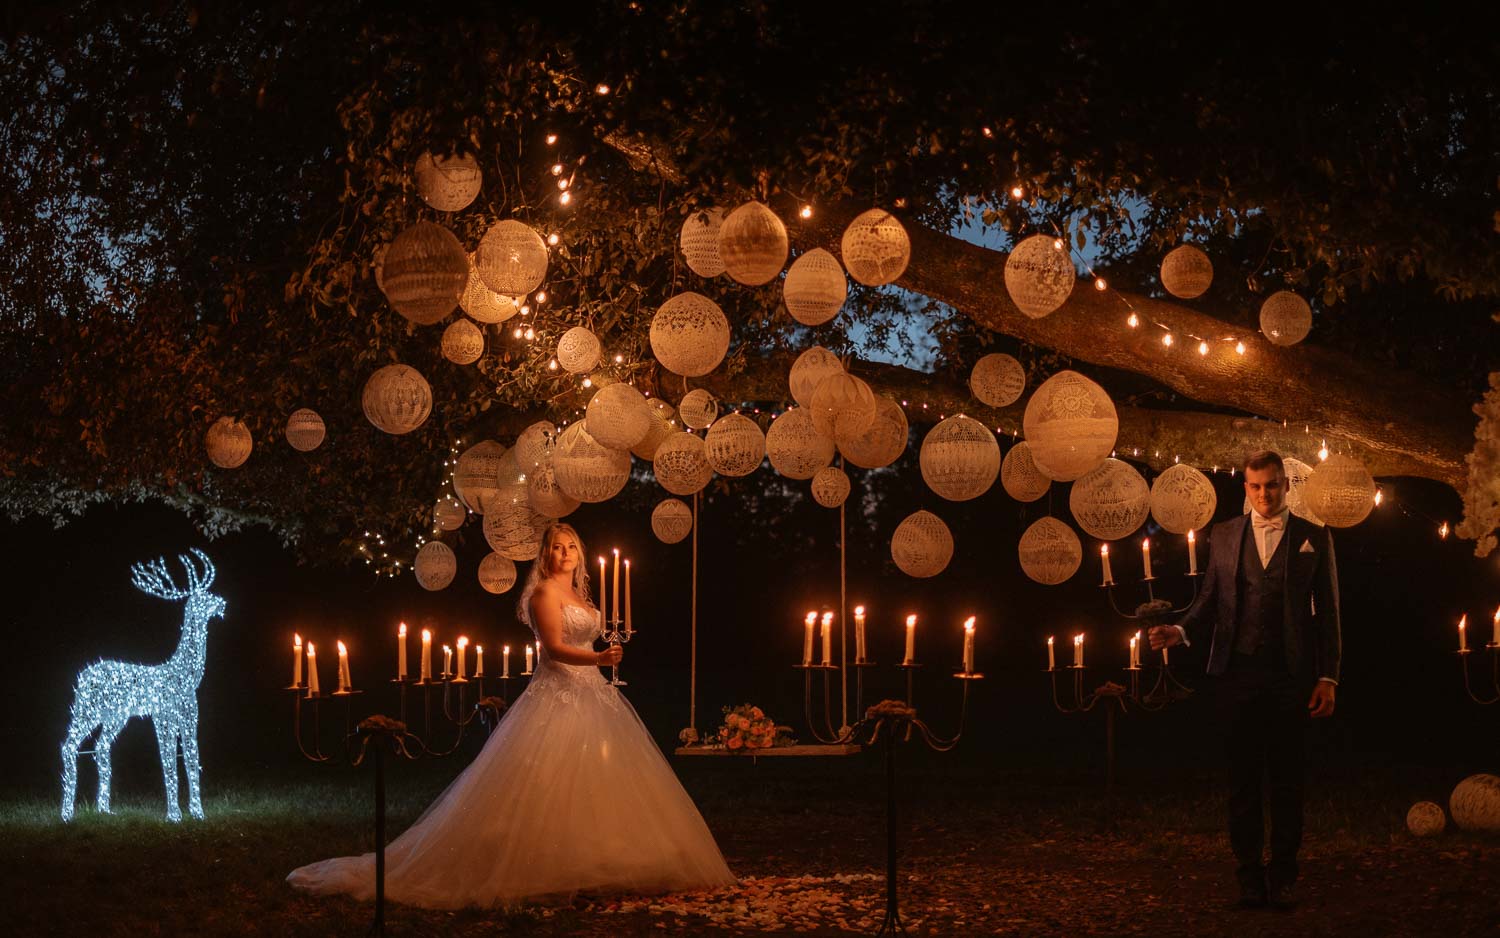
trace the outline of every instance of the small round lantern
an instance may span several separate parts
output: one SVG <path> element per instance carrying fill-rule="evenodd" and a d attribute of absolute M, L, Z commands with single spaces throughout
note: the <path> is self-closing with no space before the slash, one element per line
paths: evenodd
<path fill-rule="evenodd" d="M 209 428 L 205 436 L 205 444 L 209 458 L 218 467 L 228 469 L 237 468 L 247 460 L 253 447 L 253 440 L 249 430 L 241 421 L 225 416 L 219 418 Z"/>
<path fill-rule="evenodd" d="M 483 514 L 492 500 L 498 495 L 500 466 L 507 453 L 506 448 L 498 442 L 485 440 L 470 447 L 459 456 L 453 474 L 453 484 L 455 493 L 462 503 L 476 513 Z"/>
<path fill-rule="evenodd" d="M 527 561 L 536 559 L 539 554 L 541 538 L 551 519 L 532 508 L 525 495 L 519 499 L 507 498 L 497 507 L 485 514 L 483 522 L 483 531 L 486 541 L 494 552 L 514 561 Z"/>
<path fill-rule="evenodd" d="M 1162 528 L 1172 534 L 1184 535 L 1190 531 L 1201 531 L 1212 521 L 1217 505 L 1217 496 L 1212 483 L 1205 474 L 1188 464 L 1175 464 L 1164 471 L 1154 480 L 1151 487 L 1150 508 L 1151 515 Z"/>
<path fill-rule="evenodd" d="M 876 396 L 876 415 L 869 428 L 856 438 L 838 442 L 838 448 L 849 463 L 867 469 L 882 468 L 895 462 L 907 448 L 909 428 L 905 413 L 896 402 L 885 396 Z"/>
<path fill-rule="evenodd" d="M 676 498 L 667 498 L 660 502 L 652 512 L 651 523 L 653 532 L 660 541 L 667 544 L 675 544 L 681 542 L 692 530 L 693 518 L 691 509 L 688 505 Z"/>
<path fill-rule="evenodd" d="M 1352 527 L 1365 519 L 1373 509 L 1376 490 L 1373 478 L 1362 462 L 1355 457 L 1344 454 L 1333 454 L 1313 469 L 1301 492 L 1302 500 L 1309 510 L 1327 525 L 1338 528 Z"/>
<path fill-rule="evenodd" d="M 858 439 L 875 420 L 876 406 L 874 394 L 866 382 L 846 372 L 841 371 L 824 379 L 814 392 L 810 405 L 806 408 L 818 432 L 826 438 L 838 442 Z"/>
<path fill-rule="evenodd" d="M 695 377 L 707 374 L 719 365 L 728 349 L 730 337 L 730 327 L 727 319 L 717 304 L 703 295 L 689 291 L 675 295 L 660 307 L 651 321 L 649 339 L 653 353 L 664 368 L 678 375 Z"/>
<path fill-rule="evenodd" d="M 651 416 L 645 397 L 629 383 L 618 382 L 600 388 L 589 401 L 586 412 L 588 431 L 600 444 L 619 450 L 628 450 L 640 442 L 650 429 Z"/>
<path fill-rule="evenodd" d="M 727 477 L 743 477 L 752 473 L 760 466 L 765 454 L 765 437 L 755 421 L 739 413 L 730 413 L 714 422 L 704 438 L 707 460 L 713 471 Z"/>
<path fill-rule="evenodd" d="M 725 212 L 717 207 L 691 212 L 684 221 L 680 234 L 679 245 L 688 267 L 696 274 L 705 278 L 714 278 L 725 272 L 725 266 L 719 255 L 718 239 Z"/>
<path fill-rule="evenodd" d="M 1453 791 L 1449 801 L 1449 811 L 1456 826 L 1465 831 L 1479 831 L 1491 833 L 1500 833 L 1500 776 L 1482 773 L 1469 776 L 1460 782 Z"/>
<path fill-rule="evenodd" d="M 441 321 L 456 308 L 468 282 L 469 267 L 466 255 L 458 240 L 448 229 L 431 222 L 420 221 L 401 232 L 391 243 L 384 256 L 381 272 L 380 286 L 394 310 L 418 325 L 430 325 Z"/>
<path fill-rule="evenodd" d="M 515 563 L 507 557 L 497 553 L 490 553 L 480 563 L 478 569 L 478 579 L 481 587 L 491 594 L 499 595 L 509 591 L 516 582 L 517 574 Z"/>
<path fill-rule="evenodd" d="M 581 503 L 564 492 L 558 484 L 554 464 L 549 460 L 543 465 L 527 474 L 527 499 L 532 509 L 549 518 L 556 519 L 564 517 L 576 510 Z"/>
<path fill-rule="evenodd" d="M 1291 291 L 1278 291 L 1267 298 L 1260 309 L 1260 327 L 1262 332 L 1272 343 L 1282 346 L 1295 345 L 1304 339 L 1310 331 L 1312 323 L 1312 312 L 1306 300 Z"/>
<path fill-rule="evenodd" d="M 1415 836 L 1425 838 L 1440 834 L 1446 828 L 1446 817 L 1442 807 L 1432 801 L 1420 801 L 1411 807 L 1406 817 L 1406 827 Z"/>
<path fill-rule="evenodd" d="M 1024 440 L 1015 444 L 1005 456 L 1001 471 L 1002 486 L 1009 495 L 1018 501 L 1027 503 L 1035 501 L 1047 493 L 1052 481 L 1037 468 L 1032 458 L 1030 444 Z"/>
<path fill-rule="evenodd" d="M 682 496 L 691 495 L 702 490 L 712 478 L 713 470 L 708 461 L 705 442 L 692 433 L 682 432 L 670 435 L 657 449 L 653 462 L 654 473 L 657 480 L 665 489 L 673 494 Z"/>
<path fill-rule="evenodd" d="M 449 585 L 454 578 L 457 568 L 457 559 L 452 549 L 440 541 L 428 541 L 417 553 L 413 567 L 415 576 L 422 588 L 431 591 L 441 590 Z"/>
<path fill-rule="evenodd" d="M 520 305 L 516 298 L 497 293 L 484 284 L 475 265 L 476 255 L 471 253 L 468 257 L 469 265 L 469 273 L 465 289 L 460 299 L 460 305 L 465 312 L 476 321 L 488 324 L 503 322 L 518 314 Z"/>
<path fill-rule="evenodd" d="M 524 429 L 518 436 L 512 451 L 517 469 L 524 474 L 529 474 L 550 461 L 550 447 L 559 434 L 556 426 L 549 421 L 544 420 L 535 422 Z"/>
<path fill-rule="evenodd" d="M 972 369 L 969 384 L 971 391 L 976 399 L 988 406 L 998 408 L 1008 406 L 1018 400 L 1025 388 L 1026 376 L 1023 366 L 1012 356 L 1002 353 L 993 353 L 982 356 Z"/>
<path fill-rule="evenodd" d="M 652 461 L 657 448 L 669 435 L 677 430 L 675 423 L 677 414 L 672 405 L 658 398 L 650 398 L 648 402 L 649 428 L 647 433 L 631 450 L 636 457 L 646 461 Z"/>
<path fill-rule="evenodd" d="M 1183 299 L 1195 299 L 1207 291 L 1213 279 L 1213 264 L 1205 252 L 1195 246 L 1183 244 L 1175 248 L 1164 257 L 1160 270 L 1162 286 L 1173 296 Z"/>
<path fill-rule="evenodd" d="M 455 364 L 466 365 L 475 362 L 482 356 L 485 345 L 484 335 L 478 326 L 466 318 L 460 318 L 446 327 L 439 346 L 444 357 Z"/>
<path fill-rule="evenodd" d="M 285 429 L 285 436 L 292 447 L 301 452 L 309 452 L 319 447 L 326 437 L 326 426 L 322 417 L 316 412 L 308 408 L 300 408 L 289 416 Z"/>
<path fill-rule="evenodd" d="M 801 480 L 810 479 L 817 471 L 832 462 L 835 451 L 835 443 L 817 432 L 812 419 L 805 409 L 792 407 L 773 420 L 766 434 L 767 455 L 774 469 L 786 478 Z"/>
<path fill-rule="evenodd" d="M 566 427 L 558 439 L 553 458 L 557 481 L 563 492 L 580 502 L 599 503 L 613 497 L 622 490 L 629 478 L 630 470 L 630 452 L 609 448 L 600 443 L 588 432 L 585 419 Z"/>
<path fill-rule="evenodd" d="M 844 263 L 856 281 L 869 286 L 881 286 L 895 282 L 905 271 L 911 256 L 911 241 L 904 227 L 896 217 L 885 210 L 876 208 L 860 214 L 847 227 L 842 237 L 841 252 Z"/>
<path fill-rule="evenodd" d="M 989 429 L 977 421 L 964 415 L 954 415 L 943 420 L 926 435 L 920 448 L 919 461 L 922 477 L 930 489 L 941 497 L 951 501 L 965 501 L 975 498 L 989 490 L 999 473 L 1001 466 L 1001 454 L 994 436 Z"/>
<path fill-rule="evenodd" d="M 917 578 L 928 578 L 941 573 L 951 560 L 954 550 L 954 542 L 949 528 L 939 517 L 922 509 L 910 515 L 897 526 L 891 541 L 891 555 L 898 568 L 908 575 Z"/>
<path fill-rule="evenodd" d="M 518 297 L 528 294 L 537 289 L 543 281 L 548 263 L 547 247 L 539 234 L 520 221 L 510 219 L 497 222 L 489 229 L 481 240 L 476 253 L 476 266 L 483 283 L 492 290 L 505 296 Z"/>
<path fill-rule="evenodd" d="M 362 408 L 367 419 L 380 430 L 393 435 L 405 434 L 419 427 L 429 416 L 432 406 L 432 392 L 429 384 L 419 372 L 407 365 L 393 364 L 377 369 L 366 382 L 362 396 Z"/>
<path fill-rule="evenodd" d="M 559 340 L 556 353 L 559 364 L 568 372 L 574 374 L 583 374 L 591 371 L 598 365 L 601 355 L 601 345 L 597 337 L 588 329 L 581 325 L 568 329 Z"/>
<path fill-rule="evenodd" d="M 1051 377 L 1040 386 L 1028 402 L 1023 415 L 1024 434 L 1030 445 L 1030 454 L 1037 468 L 1054 481 L 1073 481 L 1097 467 L 1113 450 L 1118 432 L 1118 416 L 1112 401 L 1102 387 L 1075 371 L 1064 370 Z"/>
<path fill-rule="evenodd" d="M 434 523 L 443 531 L 452 531 L 462 526 L 467 516 L 466 508 L 453 496 L 446 496 L 437 500 L 432 513 Z"/>
<path fill-rule="evenodd" d="M 1076 279 L 1076 273 L 1065 245 L 1059 249 L 1054 238 L 1038 234 L 1027 238 L 1017 244 L 1006 260 L 1004 278 L 1007 293 L 1020 311 L 1030 318 L 1042 318 L 1059 309 L 1072 292 Z"/>
<path fill-rule="evenodd" d="M 678 415 L 686 427 L 696 430 L 703 429 L 709 426 L 718 418 L 718 404 L 710 392 L 705 389 L 694 389 L 686 394 L 678 404 Z"/>
<path fill-rule="evenodd" d="M 801 324 L 815 326 L 828 322 L 836 316 L 847 298 L 848 288 L 843 269 L 832 254 L 821 248 L 815 248 L 801 255 L 793 262 L 783 282 L 783 300 L 791 316 Z"/>
<path fill-rule="evenodd" d="M 841 468 L 829 465 L 819 470 L 814 475 L 810 487 L 814 500 L 820 505 L 827 508 L 837 508 L 844 503 L 851 490 L 851 483 L 848 476 Z"/>
<path fill-rule="evenodd" d="M 431 152 L 424 152 L 414 164 L 414 176 L 418 194 L 427 204 L 440 211 L 449 212 L 459 211 L 469 206 L 479 194 L 482 182 L 482 172 L 476 159 L 467 153 L 435 158 Z"/>
<path fill-rule="evenodd" d="M 793 397 L 799 406 L 806 407 L 811 405 L 813 395 L 821 382 L 831 375 L 842 373 L 844 369 L 842 363 L 832 352 L 820 346 L 814 346 L 801 353 L 791 368 L 789 375 L 789 387 Z"/>
<path fill-rule="evenodd" d="M 1100 465 L 1073 483 L 1070 494 L 1070 508 L 1076 522 L 1088 534 L 1101 540 L 1117 540 L 1133 533 L 1146 521 L 1150 506 L 1150 489 L 1138 471 L 1127 463 L 1113 458 L 1106 458 Z"/>
<path fill-rule="evenodd" d="M 752 201 L 742 205 L 726 215 L 719 229 L 718 253 L 726 271 L 732 279 L 744 285 L 755 286 L 764 284 L 775 278 L 785 265 L 789 247 L 787 232 L 781 220 L 764 204 Z"/>
<path fill-rule="evenodd" d="M 1072 577 L 1082 563 L 1082 546 L 1075 532 L 1066 524 L 1054 518 L 1044 517 L 1034 522 L 1023 534 L 1017 547 L 1021 567 L 1029 578 L 1045 585 L 1058 585 Z"/>

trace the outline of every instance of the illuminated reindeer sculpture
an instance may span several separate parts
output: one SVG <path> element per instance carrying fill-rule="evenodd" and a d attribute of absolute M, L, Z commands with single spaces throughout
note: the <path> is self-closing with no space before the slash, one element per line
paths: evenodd
<path fill-rule="evenodd" d="M 66 738 L 63 744 L 63 791 L 61 815 L 65 823 L 73 817 L 77 782 L 77 758 L 80 744 L 98 729 L 94 752 L 98 773 L 98 811 L 110 812 L 111 746 L 129 719 L 139 715 L 154 720 L 165 786 L 168 821 L 180 821 L 177 758 L 180 743 L 189 792 L 189 810 L 194 818 L 203 818 L 200 790 L 197 689 L 203 677 L 208 623 L 213 616 L 224 616 L 225 604 L 221 597 L 208 591 L 216 572 L 205 553 L 191 550 L 203 567 L 200 574 L 189 556 L 178 556 L 186 571 L 186 589 L 178 588 L 169 576 L 164 558 L 132 567 L 134 585 L 143 592 L 166 600 L 186 600 L 180 643 L 170 659 L 156 666 L 105 660 L 88 666 L 78 676 Z"/>

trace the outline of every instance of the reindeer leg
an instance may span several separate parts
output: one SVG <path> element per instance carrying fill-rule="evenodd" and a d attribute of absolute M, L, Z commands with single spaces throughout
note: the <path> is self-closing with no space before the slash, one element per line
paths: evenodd
<path fill-rule="evenodd" d="M 98 772 L 97 810 L 102 813 L 111 813 L 112 746 L 128 719 L 116 719 L 112 716 L 106 720 L 96 741 L 95 756 Z"/>
<path fill-rule="evenodd" d="M 189 811 L 192 817 L 202 820 L 204 816 L 201 800 L 200 783 L 200 765 L 198 745 L 196 735 L 196 720 L 181 735 L 184 768 L 189 792 Z"/>
<path fill-rule="evenodd" d="M 167 809 L 167 820 L 171 822 L 181 822 L 181 814 L 179 798 L 177 756 L 178 744 L 178 726 L 173 722 L 158 719 L 154 719 L 165 790 Z"/>
<path fill-rule="evenodd" d="M 70 722 L 65 740 L 61 747 L 63 762 L 62 781 L 63 785 L 61 817 L 64 822 L 70 822 L 74 816 L 77 784 L 77 759 L 80 745 L 92 731 L 92 726 L 86 729 L 76 717 Z"/>

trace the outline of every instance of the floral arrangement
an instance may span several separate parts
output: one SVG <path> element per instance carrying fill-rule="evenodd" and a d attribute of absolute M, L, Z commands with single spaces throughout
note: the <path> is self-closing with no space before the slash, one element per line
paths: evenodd
<path fill-rule="evenodd" d="M 734 707 L 723 707 L 724 721 L 716 733 L 715 741 L 730 750 L 754 750 L 795 744 L 795 740 L 790 734 L 790 727 L 779 726 L 758 707 L 747 703 Z"/>

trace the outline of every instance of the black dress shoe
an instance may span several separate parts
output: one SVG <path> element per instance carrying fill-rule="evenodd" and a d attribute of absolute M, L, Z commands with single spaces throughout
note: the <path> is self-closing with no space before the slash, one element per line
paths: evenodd
<path fill-rule="evenodd" d="M 1270 885 L 1268 901 L 1271 907 L 1281 911 L 1288 911 L 1294 909 L 1300 901 L 1300 897 L 1294 883 L 1275 884 Z"/>
<path fill-rule="evenodd" d="M 1263 882 L 1241 882 L 1239 896 L 1236 903 L 1237 907 L 1245 909 L 1266 907 L 1268 900 L 1267 888 Z"/>

